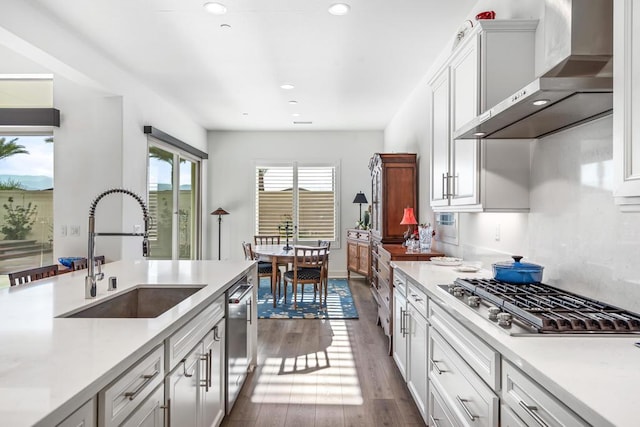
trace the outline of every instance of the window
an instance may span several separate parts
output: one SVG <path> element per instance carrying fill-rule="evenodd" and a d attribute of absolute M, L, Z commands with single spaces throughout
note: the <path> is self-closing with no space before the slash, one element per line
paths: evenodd
<path fill-rule="evenodd" d="M 8 286 L 7 273 L 55 263 L 52 256 L 53 240 L 53 138 L 49 135 L 26 134 L 0 134 L 0 288 Z"/>
<path fill-rule="evenodd" d="M 337 240 L 338 219 L 337 212 L 337 165 L 310 165 L 295 163 L 286 165 L 256 165 L 256 234 L 279 234 L 284 236 L 287 223 L 292 227 L 291 236 L 300 241 Z"/>

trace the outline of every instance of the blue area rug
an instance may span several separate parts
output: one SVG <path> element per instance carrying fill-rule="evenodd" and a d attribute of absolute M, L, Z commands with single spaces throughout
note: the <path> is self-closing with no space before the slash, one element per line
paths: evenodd
<path fill-rule="evenodd" d="M 273 297 L 271 290 L 269 278 L 261 278 L 258 293 L 258 318 L 265 319 L 301 318 L 312 319 L 357 319 L 358 315 L 347 279 L 329 279 L 328 287 L 327 300 L 325 307 L 320 308 L 319 295 L 314 299 L 314 293 L 311 285 L 306 285 L 304 299 L 299 284 L 297 298 L 297 309 L 293 310 L 293 292 L 290 284 L 288 289 L 286 304 L 284 300 L 284 288 L 275 308 L 273 306 Z"/>

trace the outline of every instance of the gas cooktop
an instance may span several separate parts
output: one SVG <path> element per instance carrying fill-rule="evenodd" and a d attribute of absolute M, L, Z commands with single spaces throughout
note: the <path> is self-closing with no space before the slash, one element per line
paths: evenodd
<path fill-rule="evenodd" d="M 438 285 L 452 294 L 511 334 L 537 333 L 545 334 L 640 334 L 640 315 L 619 308 L 541 283 L 514 285 L 490 279 L 463 279 L 459 278 L 451 285 Z"/>

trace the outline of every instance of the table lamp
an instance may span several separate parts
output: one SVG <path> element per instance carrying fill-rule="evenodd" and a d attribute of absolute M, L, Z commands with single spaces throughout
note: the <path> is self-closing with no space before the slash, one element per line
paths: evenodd
<path fill-rule="evenodd" d="M 367 204 L 368 202 L 366 197 L 364 193 L 362 192 L 358 192 L 355 197 L 353 201 L 353 203 L 358 203 L 359 205 L 360 210 L 359 217 L 359 222 L 361 225 L 362 221 L 362 204 Z"/>
<path fill-rule="evenodd" d="M 414 209 L 408 207 L 404 209 L 403 217 L 400 223 L 402 225 L 409 225 L 407 232 L 405 234 L 405 246 L 407 246 L 407 242 L 413 233 L 413 226 L 417 225 L 418 223 L 415 217 Z"/>
<path fill-rule="evenodd" d="M 222 259 L 221 258 L 221 216 L 224 215 L 228 215 L 229 213 L 220 207 L 219 208 L 212 212 L 211 215 L 218 215 L 219 230 L 218 235 L 218 260 Z"/>

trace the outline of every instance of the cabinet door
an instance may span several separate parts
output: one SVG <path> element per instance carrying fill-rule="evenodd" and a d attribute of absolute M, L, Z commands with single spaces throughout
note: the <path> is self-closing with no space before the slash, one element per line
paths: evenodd
<path fill-rule="evenodd" d="M 93 427 L 97 426 L 96 407 L 95 399 L 91 399 L 79 408 L 63 421 L 56 427 Z"/>
<path fill-rule="evenodd" d="M 439 76 L 435 78 L 431 85 L 432 97 L 432 125 L 431 158 L 431 189 L 430 194 L 432 206 L 444 206 L 448 205 L 448 185 L 449 163 L 450 129 L 449 76 L 449 71 L 448 67 L 443 70 Z"/>
<path fill-rule="evenodd" d="M 640 121 L 636 119 L 640 111 L 640 32 L 636 31 L 640 22 L 640 4 L 631 0 L 616 0 L 614 4 L 614 65 L 614 79 L 613 140 L 615 173 L 614 194 L 616 201 L 623 209 L 636 211 L 640 210 Z"/>
<path fill-rule="evenodd" d="M 120 427 L 163 427 L 165 423 L 164 388 L 161 384 L 155 390 L 143 403 L 139 405 L 129 417 Z"/>
<path fill-rule="evenodd" d="M 348 270 L 357 272 L 359 270 L 358 251 L 359 253 L 358 247 L 358 243 L 349 241 L 347 243 L 347 252 L 348 256 L 347 260 L 348 262 Z"/>
<path fill-rule="evenodd" d="M 358 260 L 358 272 L 363 275 L 368 276 L 369 272 L 369 244 L 357 244 Z"/>
<path fill-rule="evenodd" d="M 454 131 L 475 117 L 479 112 L 479 78 L 478 39 L 474 37 L 456 55 L 450 64 L 452 110 L 452 126 Z M 452 145 L 452 158 L 451 181 L 452 205 L 466 205 L 478 203 L 477 197 L 479 158 L 479 140 L 453 140 Z"/>
<path fill-rule="evenodd" d="M 204 350 L 204 356 L 201 360 L 200 373 L 201 371 L 200 384 L 202 415 L 202 427 L 218 426 L 222 420 L 224 413 L 225 386 L 224 377 L 225 364 L 224 345 L 225 321 L 223 318 L 207 335 L 203 340 Z"/>
<path fill-rule="evenodd" d="M 203 353 L 203 346 L 200 342 L 176 367 L 172 373 L 166 379 L 167 389 L 166 394 L 169 400 L 170 409 L 169 413 L 170 421 L 169 425 L 174 426 L 198 426 L 199 416 L 198 417 L 199 399 L 198 367 L 200 358 Z"/>
<path fill-rule="evenodd" d="M 428 350 L 427 323 L 425 318 L 410 304 L 408 306 L 408 360 L 407 385 L 426 423 L 427 409 L 427 385 L 428 373 L 427 368 Z"/>
<path fill-rule="evenodd" d="M 407 358 L 406 319 L 406 298 L 402 293 L 394 291 L 394 302 L 393 333 L 393 357 L 403 378 L 407 380 L 406 370 Z"/>

